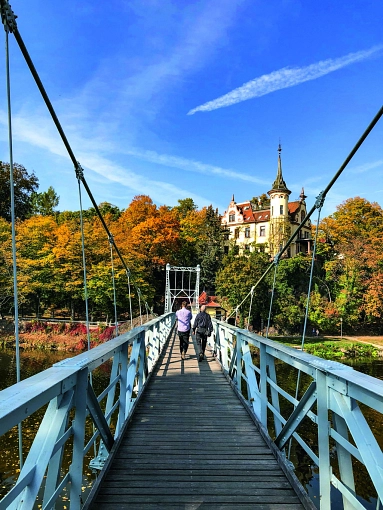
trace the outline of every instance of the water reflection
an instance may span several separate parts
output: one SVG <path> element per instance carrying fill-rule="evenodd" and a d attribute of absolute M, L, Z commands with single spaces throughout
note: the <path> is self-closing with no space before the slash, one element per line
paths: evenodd
<path fill-rule="evenodd" d="M 293 439 L 290 454 L 290 459 L 295 467 L 295 472 L 302 485 L 305 487 L 314 503 L 319 509 L 319 480 L 318 469 L 304 449 Z M 361 503 L 367 510 L 376 510 L 377 499 L 376 491 L 364 465 L 352 457 L 356 492 Z M 297 370 L 282 362 L 276 362 L 276 368 L 277 380 L 281 387 L 291 395 L 294 395 L 297 379 Z M 346 364 L 361 372 L 383 380 L 383 360 L 361 359 L 363 360 L 349 360 Z M 359 404 L 362 412 L 379 445 L 383 448 L 382 414 L 362 404 Z M 299 434 L 316 455 L 318 455 L 317 434 L 317 426 L 306 416 L 297 430 Z M 335 442 L 330 437 L 330 460 L 334 475 L 340 478 Z M 342 497 L 339 491 L 331 486 L 331 494 L 332 508 L 343 509 Z M 301 373 L 298 399 L 300 399 L 312 380 L 307 374 Z M 293 407 L 291 403 L 280 396 L 281 414 L 286 418 L 291 414 Z M 269 430 L 273 431 L 272 417 L 270 412 L 269 419 Z M 316 404 L 311 410 L 316 414 Z M 331 412 L 328 418 L 331 422 Z"/>
<path fill-rule="evenodd" d="M 19 474 L 18 429 L 15 427 L 6 434 L 0 437 L 0 449 L 2 453 L 0 460 L 0 500 L 12 488 Z M 75 353 L 33 350 L 35 351 L 21 351 L 20 358 L 21 380 L 25 379 L 50 367 L 63 359 L 75 356 Z M 0 390 L 16 383 L 16 363 L 15 354 L 9 350 L 0 350 Z M 22 425 L 23 435 L 23 455 L 25 460 L 40 424 L 47 406 L 43 407 L 23 421 Z M 92 372 L 93 385 L 96 395 L 107 386 L 109 379 L 110 363 L 108 362 Z M 90 461 L 94 456 L 94 451 L 92 447 L 85 459 L 83 477 L 83 497 L 84 501 L 96 477 L 95 473 L 87 467 Z M 63 466 L 65 473 L 71 461 L 71 444 L 69 440 L 63 452 Z M 61 500 L 57 501 L 55 508 L 59 510 L 65 510 L 69 508 L 69 490 L 65 490 Z M 88 418 L 87 436 L 88 440 L 92 433 L 92 426 Z M 36 505 L 36 509 L 42 507 Z"/>
<path fill-rule="evenodd" d="M 18 474 L 19 461 L 18 456 L 18 436 L 16 427 L 0 438 L 0 448 L 2 452 L 0 460 L 0 497 L 4 496 L 14 484 Z M 304 450 L 294 441 L 292 445 L 290 459 L 296 467 L 296 474 L 314 502 L 319 509 L 319 489 L 317 468 Z M 62 359 L 76 355 L 68 352 L 35 351 L 21 351 L 21 378 L 24 379 L 48 368 Z M 360 501 L 367 510 L 376 510 L 376 499 L 375 490 L 364 467 L 354 460 L 354 469 L 357 493 L 361 495 Z M 0 390 L 16 382 L 16 362 L 14 352 L 7 350 L 0 350 Z M 40 410 L 23 421 L 23 449 L 25 458 L 31 445 L 42 418 L 44 410 Z M 351 360 L 346 363 L 358 371 L 383 380 L 383 360 Z M 283 381 L 282 387 L 291 394 L 294 394 L 297 377 L 297 371 L 285 363 L 276 363 L 277 381 Z M 361 406 L 362 411 L 379 444 L 383 447 L 382 415 L 365 406 Z M 315 425 L 306 417 L 300 427 L 299 432 L 313 451 L 317 454 L 317 430 Z M 109 365 L 105 364 L 93 372 L 93 384 L 97 395 L 107 384 L 109 379 Z M 84 501 L 96 476 L 91 470 L 85 467 L 83 477 Z M 343 508 L 342 498 L 339 492 L 332 487 L 332 507 L 338 510 Z M 280 402 L 282 415 L 286 417 L 292 410 L 292 405 L 281 397 Z M 301 374 L 300 398 L 312 379 L 305 374 Z M 68 500 L 68 492 L 62 499 L 56 503 L 56 509 L 61 510 L 69 509 Z M 332 442 L 331 449 L 334 472 L 338 477 L 335 446 Z M 68 467 L 71 457 L 70 447 L 64 452 L 64 467 Z M 86 459 L 85 466 L 95 456 L 92 448 Z M 316 412 L 315 406 L 312 412 Z"/>

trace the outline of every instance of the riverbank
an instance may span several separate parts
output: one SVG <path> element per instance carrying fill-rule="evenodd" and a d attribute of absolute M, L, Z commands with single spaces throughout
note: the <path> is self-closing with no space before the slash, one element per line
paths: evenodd
<path fill-rule="evenodd" d="M 20 348 L 26 350 L 32 349 L 50 351 L 79 352 L 87 349 L 88 343 L 87 329 L 85 323 L 73 322 L 63 323 L 65 322 L 56 323 L 45 321 L 36 321 L 23 321 L 20 323 L 19 340 Z M 107 326 L 103 324 L 90 327 L 90 348 L 94 347 L 111 339 L 115 336 L 115 326 Z M 0 347 L 5 348 L 14 348 L 15 342 L 13 322 L 2 322 L 0 329 Z M 117 333 L 122 334 L 137 326 L 141 325 L 141 318 L 137 317 L 132 320 L 119 325 Z M 142 319 L 143 323 L 147 322 L 146 314 Z M 148 320 L 152 320 L 155 316 L 149 315 Z"/>

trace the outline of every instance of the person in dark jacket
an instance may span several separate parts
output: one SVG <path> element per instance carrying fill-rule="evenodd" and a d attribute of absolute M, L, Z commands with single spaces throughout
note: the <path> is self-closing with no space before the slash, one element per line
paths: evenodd
<path fill-rule="evenodd" d="M 195 318 L 193 326 L 193 334 L 196 334 L 196 338 L 200 349 L 199 356 L 199 361 L 202 361 L 204 358 L 205 348 L 206 350 L 207 337 L 210 336 L 213 330 L 213 327 L 210 315 L 205 311 L 205 305 L 202 305 L 199 312 Z"/>

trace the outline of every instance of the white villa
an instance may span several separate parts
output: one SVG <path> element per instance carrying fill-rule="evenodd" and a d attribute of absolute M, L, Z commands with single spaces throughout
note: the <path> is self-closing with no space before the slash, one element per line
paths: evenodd
<path fill-rule="evenodd" d="M 244 253 L 254 251 L 262 251 L 268 253 L 272 256 L 276 255 L 290 237 L 297 229 L 299 225 L 306 215 L 306 207 L 304 190 L 302 189 L 299 200 L 289 202 L 290 191 L 287 187 L 282 175 L 281 152 L 281 147 L 279 144 L 278 153 L 278 166 L 277 175 L 270 191 L 260 197 L 246 202 L 236 203 L 233 195 L 230 203 L 222 218 L 222 224 L 227 230 L 225 244 L 225 252 L 228 252 L 230 243 L 234 241 L 239 253 Z M 287 256 L 291 257 L 301 252 L 309 254 L 311 247 L 311 223 L 308 221 L 288 249 Z"/>

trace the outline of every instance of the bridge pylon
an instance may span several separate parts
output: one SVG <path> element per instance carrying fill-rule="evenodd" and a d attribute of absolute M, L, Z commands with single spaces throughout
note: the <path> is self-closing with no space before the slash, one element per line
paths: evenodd
<path fill-rule="evenodd" d="M 177 299 L 182 299 L 188 301 L 195 312 L 198 312 L 199 306 L 198 297 L 199 299 L 200 271 L 200 265 L 193 267 L 172 266 L 169 264 L 166 265 L 166 277 L 165 300 L 165 313 L 172 311 L 174 304 Z M 195 273 L 195 282 L 193 281 Z M 171 274 L 174 273 L 174 278 Z"/>

